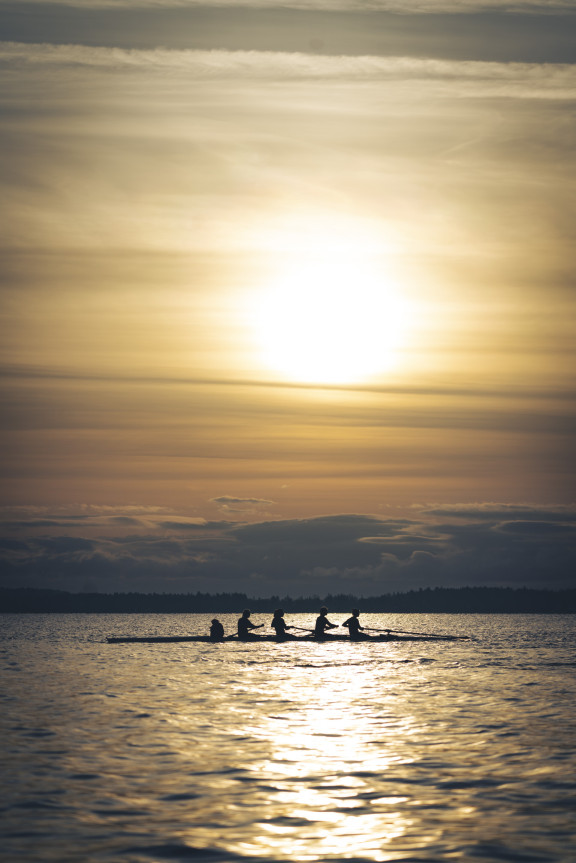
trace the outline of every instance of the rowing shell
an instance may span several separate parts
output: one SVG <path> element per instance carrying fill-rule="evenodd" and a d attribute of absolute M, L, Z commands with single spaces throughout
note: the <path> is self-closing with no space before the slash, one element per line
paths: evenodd
<path fill-rule="evenodd" d="M 204 643 L 224 643 L 222 642 L 211 642 L 210 636 L 111 636 L 106 638 L 108 643 L 168 643 L 181 642 Z M 316 639 L 304 637 L 281 641 L 274 635 L 265 635 L 245 641 L 241 641 L 242 644 L 251 644 L 261 642 L 292 644 L 297 642 L 314 643 L 351 642 L 350 636 L 344 635 L 328 636 L 324 639 Z M 440 641 L 449 641 L 456 640 L 456 636 L 425 636 L 406 636 L 390 634 L 391 635 L 382 635 L 353 643 L 384 642 Z M 235 636 L 225 637 L 224 642 L 239 641 Z"/>

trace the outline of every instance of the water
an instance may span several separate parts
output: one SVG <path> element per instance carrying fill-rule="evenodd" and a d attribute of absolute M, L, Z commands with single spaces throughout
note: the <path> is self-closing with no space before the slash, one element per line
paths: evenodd
<path fill-rule="evenodd" d="M 209 615 L 6 615 L 1 618 L 0 666 L 2 678 L 0 724 L 3 773 L 1 859 L 8 861 L 74 863 L 118 863 L 302 861 L 576 861 L 576 620 L 575 616 L 363 615 L 364 624 L 471 635 L 472 640 L 398 644 L 105 644 L 105 635 L 207 633 Z M 307 624 L 313 615 L 293 616 L 287 622 Z M 228 632 L 234 619 L 222 616 Z"/>

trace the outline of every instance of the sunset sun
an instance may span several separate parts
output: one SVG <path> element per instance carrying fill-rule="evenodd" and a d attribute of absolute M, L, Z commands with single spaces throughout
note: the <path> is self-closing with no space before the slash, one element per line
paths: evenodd
<path fill-rule="evenodd" d="M 397 359 L 397 351 L 406 329 L 406 309 L 391 279 L 360 254 L 332 250 L 330 254 L 310 255 L 286 268 L 260 295 L 255 312 L 256 336 L 266 365 L 291 380 L 309 383 L 348 384 L 365 380 L 394 366 Z"/>

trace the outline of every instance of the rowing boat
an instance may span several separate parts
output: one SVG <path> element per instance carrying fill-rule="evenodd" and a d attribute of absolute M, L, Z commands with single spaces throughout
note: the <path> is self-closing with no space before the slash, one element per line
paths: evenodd
<path fill-rule="evenodd" d="M 223 642 L 213 642 L 209 636 L 191 636 L 107 636 L 107 643 L 168 643 L 181 642 L 204 643 L 227 643 L 231 641 L 238 643 L 237 636 L 226 636 Z M 432 635 L 406 636 L 392 634 L 388 635 L 383 634 L 372 638 L 352 643 L 410 642 L 417 641 L 448 641 L 457 640 L 456 636 L 447 635 L 443 636 Z M 314 643 L 351 642 L 350 636 L 344 635 L 336 635 L 328 636 L 324 639 L 317 639 L 306 637 L 281 641 L 274 635 L 264 635 L 247 641 L 241 641 L 242 644 L 252 644 L 260 642 L 266 642 L 292 644 L 299 642 Z"/>

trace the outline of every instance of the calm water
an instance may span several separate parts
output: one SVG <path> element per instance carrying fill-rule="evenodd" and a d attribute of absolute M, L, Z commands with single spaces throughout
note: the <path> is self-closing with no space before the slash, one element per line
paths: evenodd
<path fill-rule="evenodd" d="M 474 636 L 470 641 L 394 644 L 105 644 L 105 635 L 206 633 L 209 616 L 7 615 L 1 617 L 0 667 L 2 677 L 0 723 L 3 772 L 1 858 L 10 861 L 115 861 L 119 863 L 295 861 L 576 861 L 576 618 L 572 616 L 524 616 L 364 615 L 363 623 Z M 309 623 L 313 616 L 286 616 L 289 623 Z M 234 619 L 221 615 L 229 631 Z"/>

